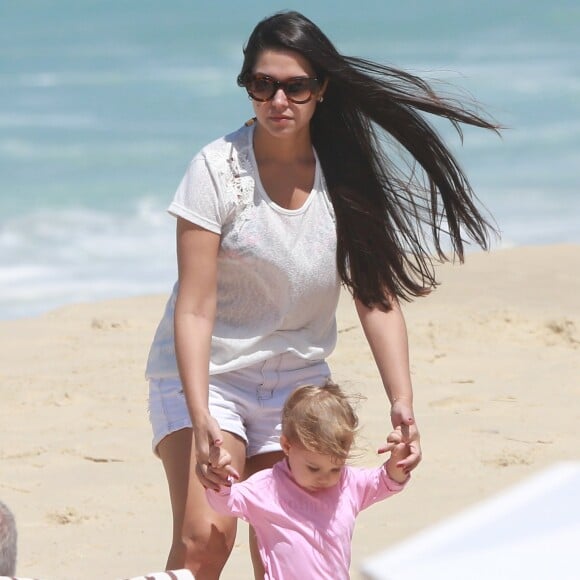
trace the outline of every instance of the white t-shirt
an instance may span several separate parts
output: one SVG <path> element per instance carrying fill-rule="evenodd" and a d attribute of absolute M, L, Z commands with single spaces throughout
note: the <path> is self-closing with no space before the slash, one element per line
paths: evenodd
<path fill-rule="evenodd" d="M 335 317 L 340 287 L 336 263 L 336 231 L 335 218 L 318 159 L 316 163 L 314 186 L 303 206 L 295 211 L 282 208 L 270 199 L 261 184 L 253 149 L 254 125 L 244 127 L 206 146 L 191 162 L 168 211 L 221 236 L 218 258 L 217 307 L 211 346 L 210 375 L 227 372 L 248 366 L 282 353 L 292 353 L 305 360 L 324 360 L 335 347 L 337 334 Z M 174 345 L 173 316 L 177 290 L 176 283 L 151 347 L 146 372 L 148 379 L 178 377 Z"/>

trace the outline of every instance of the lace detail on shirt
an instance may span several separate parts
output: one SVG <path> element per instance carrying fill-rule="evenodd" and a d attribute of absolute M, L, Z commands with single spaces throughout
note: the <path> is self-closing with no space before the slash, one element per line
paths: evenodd
<path fill-rule="evenodd" d="M 246 149 L 236 151 L 232 143 L 227 161 L 228 170 L 225 179 L 225 187 L 231 199 L 236 200 L 237 204 L 237 219 L 241 221 L 246 221 L 249 217 L 248 209 L 252 206 L 255 186 L 255 182 L 252 173 L 252 167 L 249 154 Z"/>

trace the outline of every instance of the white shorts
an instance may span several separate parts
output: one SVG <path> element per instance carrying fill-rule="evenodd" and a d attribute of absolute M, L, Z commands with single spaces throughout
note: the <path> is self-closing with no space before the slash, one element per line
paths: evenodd
<path fill-rule="evenodd" d="M 305 384 L 323 385 L 330 377 L 330 370 L 325 361 L 306 361 L 291 354 L 282 354 L 249 367 L 209 377 L 209 411 L 223 430 L 235 434 L 246 442 L 246 453 L 248 457 L 281 449 L 279 442 L 281 431 L 281 410 L 288 396 L 298 387 Z M 149 395 L 149 416 L 153 431 L 152 448 L 156 454 L 159 442 L 170 433 L 192 426 L 179 378 L 151 379 Z"/>

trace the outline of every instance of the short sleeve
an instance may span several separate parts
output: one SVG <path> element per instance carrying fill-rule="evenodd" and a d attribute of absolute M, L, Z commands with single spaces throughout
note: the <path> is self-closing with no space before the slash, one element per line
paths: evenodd
<path fill-rule="evenodd" d="M 377 468 L 365 469 L 352 469 L 349 474 L 351 478 L 350 486 L 356 493 L 359 512 L 373 504 L 399 492 L 404 488 L 408 480 L 403 483 L 399 483 L 391 479 L 388 475 L 383 465 Z"/>
<path fill-rule="evenodd" d="M 241 488 L 239 484 L 235 484 L 230 487 L 226 486 L 222 486 L 219 492 L 210 489 L 206 489 L 206 495 L 209 505 L 217 512 L 223 515 L 227 515 L 247 520 L 248 507 L 243 493 L 241 493 Z"/>
<path fill-rule="evenodd" d="M 223 194 L 221 190 L 219 181 L 214 175 L 209 166 L 205 157 L 200 154 L 191 161 L 183 178 L 178 187 L 173 200 L 168 208 L 168 212 L 177 217 L 181 217 L 201 227 L 217 234 L 221 233 L 225 213 Z"/>

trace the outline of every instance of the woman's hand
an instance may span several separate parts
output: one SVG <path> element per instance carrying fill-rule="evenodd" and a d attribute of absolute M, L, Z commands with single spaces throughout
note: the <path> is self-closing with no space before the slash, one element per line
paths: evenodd
<path fill-rule="evenodd" d="M 205 488 L 211 488 L 219 492 L 220 485 L 230 485 L 229 476 L 239 480 L 239 475 L 231 463 L 232 458 L 226 450 L 221 448 L 223 441 L 220 427 L 214 418 L 209 415 L 206 417 L 195 421 L 194 435 L 195 439 L 196 474 Z"/>
<path fill-rule="evenodd" d="M 234 480 L 239 480 L 240 477 L 238 473 L 232 465 L 232 456 L 222 446 L 214 446 L 210 451 L 210 464 L 207 472 L 222 479 L 221 485 L 231 486 Z"/>
<path fill-rule="evenodd" d="M 412 406 L 412 387 L 410 374 L 408 341 L 405 321 L 399 302 L 395 297 L 391 297 L 392 306 L 391 310 L 386 311 L 382 309 L 365 306 L 359 299 L 355 300 L 358 314 L 388 397 L 392 401 L 391 420 L 394 428 L 401 427 L 403 441 L 408 447 L 409 454 L 407 458 L 398 462 L 407 473 L 413 470 L 421 460 L 421 453 L 419 433 L 414 418 Z"/>
<path fill-rule="evenodd" d="M 407 474 L 417 467 L 422 457 L 419 432 L 415 420 L 411 404 L 401 398 L 394 402 L 391 408 L 391 421 L 394 429 L 401 428 L 402 442 L 406 444 L 408 448 L 409 454 L 405 459 L 397 463 L 397 467 L 402 468 Z"/>

